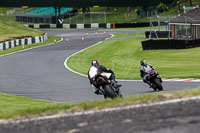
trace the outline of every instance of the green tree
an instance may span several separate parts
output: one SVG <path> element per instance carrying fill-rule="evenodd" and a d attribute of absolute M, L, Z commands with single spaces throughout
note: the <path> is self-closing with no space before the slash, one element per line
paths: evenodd
<path fill-rule="evenodd" d="M 177 0 L 177 11 L 179 14 L 180 10 L 180 2 L 181 1 Z"/>
<path fill-rule="evenodd" d="M 188 0 L 188 3 L 189 1 L 191 8 L 192 6 L 192 0 Z"/>
<path fill-rule="evenodd" d="M 160 12 L 166 11 L 168 8 L 166 4 L 162 3 L 161 3 L 157 6 L 157 10 Z"/>
<path fill-rule="evenodd" d="M 137 7 L 135 10 L 135 11 L 137 14 L 137 16 L 139 16 L 141 12 L 142 8 L 141 7 Z"/>

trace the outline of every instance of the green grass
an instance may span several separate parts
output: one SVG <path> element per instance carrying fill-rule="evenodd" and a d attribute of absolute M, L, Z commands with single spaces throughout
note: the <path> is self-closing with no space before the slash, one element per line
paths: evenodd
<path fill-rule="evenodd" d="M 48 35 L 48 40 L 44 42 L 33 44 L 28 45 L 24 45 L 24 48 L 21 47 L 23 46 L 19 46 L 12 48 L 1 51 L 0 50 L 0 55 L 8 54 L 14 52 L 15 52 L 26 49 L 39 46 L 44 45 L 51 43 L 55 42 L 54 41 L 54 40 L 58 40 L 57 41 L 61 39 L 61 37 L 54 36 L 50 35 Z"/>
<path fill-rule="evenodd" d="M 138 38 L 134 39 L 112 40 L 107 40 L 95 46 L 89 48 L 85 50 L 80 53 L 73 56 L 68 60 L 67 65 L 72 69 L 83 74 L 87 74 L 88 69 L 90 68 L 91 60 L 98 59 L 101 64 L 111 69 L 115 72 L 118 79 L 134 79 L 132 80 L 141 79 L 139 74 L 140 63 L 139 65 L 140 60 L 145 59 L 154 66 L 163 78 L 200 78 L 200 63 L 199 65 L 200 59 L 200 48 L 196 48 L 179 50 L 149 50 L 143 51 L 142 48 L 141 41 L 145 40 L 147 39 Z"/>
<path fill-rule="evenodd" d="M 8 40 L 13 40 L 17 38 L 21 38 L 33 36 L 33 37 L 35 36 L 39 36 L 43 34 L 43 32 L 37 29 L 30 28 L 26 27 L 23 25 L 19 23 L 15 22 L 15 17 L 9 16 L 0 16 L 0 42 L 2 42 Z"/>
<path fill-rule="evenodd" d="M 128 37 L 141 36 L 145 36 L 145 33 L 143 32 L 138 32 L 136 33 L 122 33 L 124 34 L 119 33 L 115 33 L 113 37 L 111 38 L 115 38 Z"/>
<path fill-rule="evenodd" d="M 0 8 L 0 13 L 4 14 L 9 10 L 12 8 Z"/>
<path fill-rule="evenodd" d="M 7 119 L 12 118 L 19 119 L 28 117 L 32 117 L 44 115 L 49 115 L 51 114 L 69 112 L 82 111 L 94 109 L 104 109 L 102 108 L 121 106 L 137 104 L 142 103 L 148 103 L 157 101 L 161 101 L 170 99 L 186 97 L 196 96 L 200 95 L 200 90 L 199 88 L 197 89 L 192 89 L 183 91 L 167 92 L 163 92 L 152 94 L 146 94 L 131 96 L 123 98 L 117 98 L 112 100 L 110 99 L 94 101 L 77 103 L 58 103 L 50 102 L 39 100 L 35 100 L 28 98 L 19 96 L 15 96 L 3 94 L 0 93 L 0 119 Z"/>
<path fill-rule="evenodd" d="M 29 115 L 39 114 L 43 112 L 49 113 L 48 112 L 48 110 L 51 110 L 51 112 L 55 112 L 58 110 L 62 109 L 66 109 L 70 107 L 72 105 L 67 103 L 62 103 L 56 104 L 58 103 L 49 102 L 38 100 L 33 100 L 28 98 L 16 96 L 8 95 L 4 94 L 0 94 L 0 119 L 5 119 L 13 117 L 24 116 Z"/>

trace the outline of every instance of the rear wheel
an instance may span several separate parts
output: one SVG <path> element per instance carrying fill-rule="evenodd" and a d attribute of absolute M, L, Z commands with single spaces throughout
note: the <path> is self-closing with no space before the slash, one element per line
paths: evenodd
<path fill-rule="evenodd" d="M 113 98 L 117 97 L 117 95 L 113 89 L 108 85 L 105 85 L 104 88 L 106 95 L 107 96 L 111 98 Z"/>
<path fill-rule="evenodd" d="M 154 81 L 155 85 L 156 85 L 158 90 L 161 91 L 163 90 L 163 87 L 159 79 L 155 78 Z"/>

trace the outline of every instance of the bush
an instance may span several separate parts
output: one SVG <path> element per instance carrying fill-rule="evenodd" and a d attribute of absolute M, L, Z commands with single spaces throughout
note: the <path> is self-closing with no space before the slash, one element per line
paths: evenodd
<path fill-rule="evenodd" d="M 157 10 L 160 12 L 162 12 L 168 9 L 167 5 L 163 3 L 161 3 L 157 6 Z"/>
<path fill-rule="evenodd" d="M 135 10 L 135 11 L 137 14 L 137 16 L 139 16 L 142 9 L 141 7 L 137 7 Z"/>

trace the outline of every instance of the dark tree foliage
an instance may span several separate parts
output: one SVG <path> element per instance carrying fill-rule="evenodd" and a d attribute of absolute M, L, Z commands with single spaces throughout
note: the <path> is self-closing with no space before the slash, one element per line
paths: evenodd
<path fill-rule="evenodd" d="M 192 6 L 192 0 L 188 0 L 188 3 L 189 1 L 191 8 Z"/>
<path fill-rule="evenodd" d="M 180 0 L 177 0 L 177 11 L 179 14 L 180 10 Z"/>

